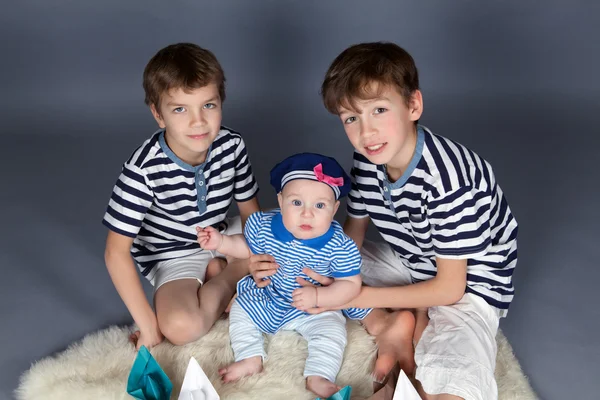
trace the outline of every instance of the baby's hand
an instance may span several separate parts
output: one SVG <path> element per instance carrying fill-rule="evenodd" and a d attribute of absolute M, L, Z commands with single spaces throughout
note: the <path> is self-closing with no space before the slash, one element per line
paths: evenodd
<path fill-rule="evenodd" d="M 293 301 L 292 306 L 302 311 L 306 311 L 313 308 L 317 306 L 317 286 L 308 286 L 293 290 L 292 297 Z"/>
<path fill-rule="evenodd" d="M 217 250 L 220 246 L 222 244 L 223 238 L 222 234 L 214 228 L 209 226 L 205 228 L 196 227 L 197 235 L 197 239 L 199 244 L 201 248 L 208 250 Z"/>

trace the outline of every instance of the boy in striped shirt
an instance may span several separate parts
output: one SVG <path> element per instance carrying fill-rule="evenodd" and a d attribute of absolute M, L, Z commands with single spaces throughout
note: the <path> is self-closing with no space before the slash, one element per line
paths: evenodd
<path fill-rule="evenodd" d="M 152 347 L 166 338 L 176 345 L 181 345 L 195 340 L 207 332 L 224 310 L 234 293 L 236 282 L 247 273 L 247 262 L 233 262 L 227 268 L 222 254 L 200 248 L 196 239 L 196 227 L 212 226 L 226 233 L 238 233 L 249 215 L 259 210 L 256 194 L 258 190 L 243 140 L 239 134 L 221 125 L 225 78 L 220 64 L 211 52 L 193 44 L 179 43 L 162 48 L 147 64 L 143 78 L 145 100 L 158 124 L 160 129 L 141 145 L 124 164 L 112 194 L 103 222 L 109 229 L 105 253 L 105 261 L 113 283 L 139 328 L 131 337 L 138 349 L 141 345 Z M 153 284 L 155 313 L 145 297 L 135 266 Z M 227 219 L 226 215 L 234 199 L 239 209 L 241 218 Z"/>
<path fill-rule="evenodd" d="M 426 399 L 497 400 L 497 387 L 494 377 L 496 350 L 495 338 L 500 318 L 505 316 L 514 293 L 511 277 L 517 261 L 517 223 L 488 163 L 466 147 L 431 132 L 417 123 L 423 111 L 423 102 L 414 60 L 406 51 L 391 43 L 365 43 L 349 47 L 336 58 L 328 70 L 322 86 L 322 95 L 326 108 L 341 119 L 348 138 L 354 147 L 353 185 L 347 205 L 348 217 L 343 229 L 362 249 L 364 286 L 360 295 L 346 306 L 361 307 L 417 308 L 417 320 L 415 358 L 421 395 Z M 363 240 L 370 220 L 375 224 L 386 243 L 375 244 Z"/>
<path fill-rule="evenodd" d="M 203 248 L 213 249 L 238 258 L 250 258 L 252 254 L 270 254 L 281 267 L 269 280 L 269 285 L 265 286 L 248 275 L 237 284 L 238 295 L 230 311 L 230 336 L 236 362 L 219 371 L 226 383 L 261 371 L 265 355 L 262 332 L 273 334 L 280 330 L 295 330 L 308 341 L 308 355 L 304 372 L 307 388 L 322 398 L 328 398 L 340 389 L 334 382 L 341 366 L 346 342 L 345 318 L 339 310 L 310 315 L 305 311 L 316 306 L 331 307 L 341 306 L 360 293 L 361 281 L 360 274 L 361 256 L 356 246 L 333 218 L 339 205 L 339 199 L 350 191 L 350 179 L 335 159 L 312 153 L 302 153 L 287 158 L 271 170 L 271 183 L 276 189 L 280 209 L 251 215 L 245 227 L 244 235 L 222 235 L 213 228 L 197 229 L 199 242 Z M 302 271 L 303 267 L 332 278 L 334 282 L 328 287 L 311 286 L 314 282 Z M 352 319 L 363 320 L 373 310 L 353 308 L 343 310 L 343 314 Z M 402 327 L 406 336 L 411 337 L 414 327 L 412 313 L 405 311 L 396 313 L 399 319 L 407 315 L 409 322 Z"/>

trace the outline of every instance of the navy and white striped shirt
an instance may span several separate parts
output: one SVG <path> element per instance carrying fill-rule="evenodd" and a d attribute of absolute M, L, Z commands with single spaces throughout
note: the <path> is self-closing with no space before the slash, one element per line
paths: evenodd
<path fill-rule="evenodd" d="M 246 222 L 244 234 L 251 251 L 255 254 L 269 254 L 273 256 L 280 267 L 271 278 L 271 284 L 263 288 L 257 287 L 252 276 L 248 275 L 238 282 L 237 289 L 238 295 L 236 300 L 263 332 L 274 333 L 291 320 L 309 314 L 292 307 L 292 292 L 301 286 L 295 281 L 298 276 L 317 285 L 319 284 L 302 272 L 302 268 L 307 267 L 324 276 L 339 278 L 359 275 L 362 261 L 359 251 L 352 239 L 345 235 L 338 221 L 333 221 L 329 230 L 323 235 L 316 238 L 303 240 L 296 239 L 284 226 L 279 209 L 268 212 L 258 212 L 251 215 Z M 372 310 L 352 308 L 343 311 L 350 319 L 362 319 Z"/>
<path fill-rule="evenodd" d="M 402 263 L 408 267 L 414 282 L 430 279 L 437 274 L 435 258 L 456 259 L 467 259 L 467 293 L 474 293 L 499 310 L 501 316 L 505 316 L 514 294 L 512 275 L 517 262 L 517 223 L 488 163 L 469 149 L 446 138 L 433 134 L 426 128 L 419 126 L 417 130 L 417 144 L 412 160 L 402 177 L 393 183 L 388 181 L 385 166 L 372 164 L 363 156 L 355 151 L 352 173 L 353 186 L 348 198 L 347 209 L 350 216 L 356 218 L 370 217 L 384 239 L 392 248 Z"/>
<path fill-rule="evenodd" d="M 240 135 L 222 126 L 218 135 L 210 146 L 204 163 L 194 167 L 184 162 L 175 155 L 165 142 L 164 130 L 160 130 L 142 144 L 123 165 L 122 172 L 116 183 L 102 223 L 115 232 L 134 238 L 131 252 L 143 275 L 151 280 L 156 262 L 191 255 L 201 250 L 197 242 L 196 226 L 204 227 L 209 226 L 218 227 L 223 222 L 232 201 L 241 202 L 252 199 L 258 193 L 258 186 L 252 171 L 244 142 Z"/>

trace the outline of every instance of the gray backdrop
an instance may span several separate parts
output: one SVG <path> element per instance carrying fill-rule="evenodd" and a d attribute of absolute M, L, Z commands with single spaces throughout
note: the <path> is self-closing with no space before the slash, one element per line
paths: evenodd
<path fill-rule="evenodd" d="M 600 271 L 597 261 L 599 209 L 598 149 L 600 56 L 598 49 L 600 7 L 592 1 L 326 1 L 113 1 L 83 2 L 56 0 L 4 2 L 0 16 L 0 114 L 2 118 L 1 197 L 0 398 L 11 398 L 21 373 L 34 361 L 61 350 L 84 335 L 110 325 L 130 323 L 130 317 L 114 289 L 103 264 L 105 230 L 100 221 L 122 163 L 137 146 L 155 130 L 155 124 L 142 99 L 141 76 L 145 63 L 158 49 L 173 42 L 192 41 L 213 50 L 224 66 L 228 82 L 223 123 L 243 132 L 261 188 L 260 201 L 264 207 L 276 204 L 274 194 L 268 183 L 268 171 L 277 160 L 297 151 L 319 151 L 336 157 L 348 168 L 352 155 L 340 123 L 323 108 L 317 90 L 331 60 L 348 45 L 363 41 L 386 40 L 397 42 L 413 54 L 420 70 L 425 106 L 422 122 L 435 132 L 464 143 L 491 162 L 520 225 L 519 261 L 515 276 L 517 294 L 508 317 L 501 324 L 535 390 L 544 399 L 598 399 L 600 363 L 598 300 L 594 294 Z"/>

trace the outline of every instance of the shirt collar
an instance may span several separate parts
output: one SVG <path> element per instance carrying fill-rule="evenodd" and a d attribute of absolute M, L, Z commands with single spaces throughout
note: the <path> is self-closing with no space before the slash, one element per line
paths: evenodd
<path fill-rule="evenodd" d="M 182 160 L 171 150 L 166 142 L 165 135 L 165 130 L 163 129 L 159 134 L 158 140 L 160 146 L 162 150 L 167 156 L 170 160 L 182 168 L 188 171 L 196 172 L 199 170 L 203 170 L 208 160 L 212 150 L 212 142 L 207 151 L 206 160 L 202 164 L 195 166 L 188 164 Z"/>
<path fill-rule="evenodd" d="M 275 238 L 286 243 L 296 241 L 314 249 L 319 250 L 325 246 L 334 235 L 334 228 L 332 223 L 327 232 L 318 237 L 310 239 L 296 239 L 285 227 L 283 223 L 281 212 L 279 210 L 272 219 L 271 224 L 271 231 Z"/>

